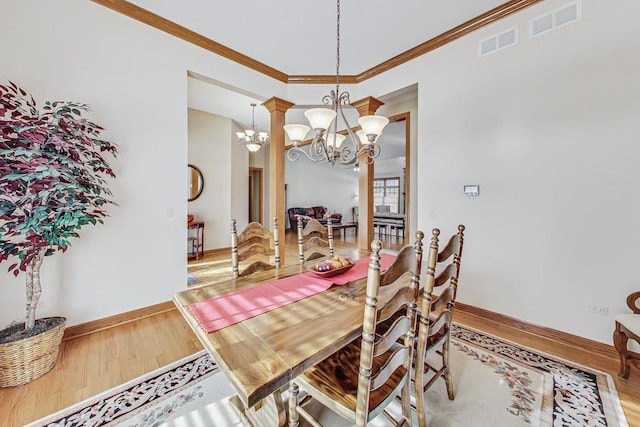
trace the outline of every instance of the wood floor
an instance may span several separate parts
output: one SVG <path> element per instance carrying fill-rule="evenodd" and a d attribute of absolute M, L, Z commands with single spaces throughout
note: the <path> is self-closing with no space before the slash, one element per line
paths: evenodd
<path fill-rule="evenodd" d="M 51 372 L 24 386 L 0 389 L 0 427 L 21 426 L 157 368 L 193 353 L 202 347 L 177 310 L 172 310 L 123 325 L 63 341 L 58 363 Z M 612 374 L 630 427 L 640 426 L 640 370 L 633 369 L 628 383 L 617 379 L 618 362 L 613 352 L 595 351 L 584 345 L 547 338 L 508 323 L 489 319 L 457 309 L 454 321 L 516 342 Z M 189 270 L 204 282 L 231 274 L 227 254 L 205 256 L 204 260 L 190 262 Z M 356 247 L 355 235 L 347 233 L 346 239 L 336 241 L 337 252 L 347 254 Z M 295 262 L 295 236 L 286 235 L 287 261 Z M 401 244 L 392 237 L 383 242 L 386 248 L 398 248 Z"/>

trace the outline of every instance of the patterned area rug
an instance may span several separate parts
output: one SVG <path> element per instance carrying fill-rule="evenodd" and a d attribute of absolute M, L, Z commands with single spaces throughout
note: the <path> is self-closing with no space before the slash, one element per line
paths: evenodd
<path fill-rule="evenodd" d="M 604 373 L 522 347 L 516 344 L 460 326 L 455 326 L 452 339 L 451 362 L 456 399 L 448 401 L 443 380 L 433 386 L 425 396 L 429 413 L 429 425 L 454 427 L 573 426 L 591 426 L 628 427 L 611 377 Z M 200 352 L 33 423 L 27 427 L 110 426 L 241 426 L 241 422 L 227 401 L 234 391 L 206 352 Z M 309 409 L 326 426 L 349 425 L 334 414 L 312 403 Z M 373 426 L 388 425 L 383 416 L 369 424 Z M 391 412 L 399 410 L 399 405 L 394 405 Z"/>

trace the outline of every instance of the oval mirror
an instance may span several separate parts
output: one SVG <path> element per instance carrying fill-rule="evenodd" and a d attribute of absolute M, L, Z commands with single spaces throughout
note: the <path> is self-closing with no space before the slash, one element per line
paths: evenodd
<path fill-rule="evenodd" d="M 192 201 L 198 198 L 201 194 L 203 190 L 204 184 L 204 180 L 203 175 L 199 168 L 193 165 L 189 164 L 188 166 L 189 170 L 188 177 L 188 201 Z"/>

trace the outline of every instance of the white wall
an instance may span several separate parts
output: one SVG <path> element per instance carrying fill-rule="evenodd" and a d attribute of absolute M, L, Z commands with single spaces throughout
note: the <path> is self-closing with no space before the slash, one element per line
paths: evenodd
<path fill-rule="evenodd" d="M 437 225 L 448 236 L 459 222 L 467 226 L 459 300 L 538 325 L 542 325 L 611 344 L 615 314 L 624 310 L 625 295 L 639 287 L 635 265 L 640 228 L 637 221 L 640 204 L 633 187 L 640 178 L 637 160 L 640 156 L 640 56 L 639 3 L 631 0 L 611 2 L 583 0 L 581 21 L 529 40 L 526 34 L 528 20 L 569 2 L 548 0 L 435 51 L 367 83 L 379 89 L 394 83 L 409 84 L 412 77 L 419 78 L 418 137 L 418 228 L 426 231 Z M 520 26 L 520 44 L 479 59 L 477 41 L 516 25 Z M 466 199 L 462 194 L 463 184 L 480 184 L 480 197 Z M 608 317 L 587 312 L 589 303 L 609 307 Z"/>
<path fill-rule="evenodd" d="M 332 212 L 342 213 L 344 222 L 352 221 L 351 207 L 358 205 L 358 174 L 353 171 L 353 166 L 342 166 L 337 164 L 333 166 L 316 164 L 301 156 L 299 160 L 293 161 L 286 160 L 285 169 L 285 182 L 287 186 L 287 209 L 294 207 L 301 207 L 324 206 Z M 285 215 L 288 222 L 288 214 Z"/>
<path fill-rule="evenodd" d="M 246 177 L 242 174 L 233 174 L 231 161 L 221 161 L 221 159 L 234 159 L 234 152 L 233 147 L 235 143 L 230 137 L 233 133 L 233 123 L 231 119 L 193 109 L 188 109 L 188 161 L 199 168 L 204 176 L 204 187 L 201 196 L 197 199 L 188 203 L 188 211 L 197 219 L 205 222 L 205 250 L 229 247 L 230 243 L 230 230 L 231 212 L 236 210 L 239 206 L 231 204 L 232 194 L 232 188 L 238 185 L 236 181 L 246 182 Z M 237 161 L 240 165 L 244 161 L 246 166 L 247 156 L 245 152 L 240 152 Z M 247 203 L 244 199 L 236 203 Z"/>
<path fill-rule="evenodd" d="M 418 82 L 418 178 L 412 184 L 419 186 L 411 214 L 417 229 L 427 231 L 436 226 L 446 235 L 453 233 L 458 222 L 468 225 L 459 298 L 462 302 L 610 344 L 615 314 L 626 310 L 625 295 L 639 287 L 634 269 L 635 242 L 640 232 L 636 222 L 640 201 L 634 196 L 633 183 L 640 178 L 640 171 L 634 163 L 639 154 L 640 72 L 640 30 L 634 21 L 640 10 L 640 3 L 629 0 L 610 2 L 582 0 L 582 20 L 529 40 L 527 33 L 528 20 L 570 3 L 561 0 L 547 0 L 359 85 L 358 91 L 378 97 Z M 520 29 L 520 44 L 478 59 L 478 41 L 517 25 Z M 463 184 L 480 184 L 480 196 L 472 199 L 461 196 Z M 588 313 L 590 303 L 609 307 L 609 316 Z"/>
<path fill-rule="evenodd" d="M 640 31 L 635 18 L 640 15 L 640 1 L 582 1 L 582 21 L 529 40 L 525 30 L 529 19 L 569 2 L 561 0 L 547 0 L 350 89 L 353 100 L 369 95 L 379 97 L 418 82 L 418 106 L 412 113 L 412 141 L 417 134 L 412 169 L 412 230 L 440 227 L 445 235 L 453 233 L 458 222 L 467 226 L 459 300 L 543 326 L 610 343 L 614 314 L 623 310 L 627 293 L 638 288 L 635 260 L 640 204 L 633 187 L 640 178 L 637 160 L 640 156 Z M 0 79 L 12 79 L 33 91 L 37 99 L 76 99 L 93 105 L 95 119 L 107 129 L 106 137 L 120 144 L 120 158 L 114 165 L 117 176 L 113 188 L 120 206 L 112 209 L 105 225 L 88 229 L 65 256 L 55 256 L 45 267 L 45 299 L 50 304 L 41 314 L 66 314 L 73 324 L 164 301 L 184 287 L 186 266 L 184 218 L 187 211 L 184 187 L 187 158 L 186 69 L 190 69 L 236 87 L 246 87 L 266 98 L 276 96 L 301 104 L 315 103 L 328 91 L 322 86 L 283 85 L 89 2 L 29 1 L 2 3 L 3 33 L 22 37 L 0 37 L 0 46 L 4 59 Z M 332 188 L 358 188 L 340 173 L 328 178 L 301 161 L 287 169 L 288 206 L 320 204 L 345 213 L 352 201 L 340 200 Z M 22 281 L 1 275 L 0 324 L 22 317 Z M 515 25 L 522 29 L 519 45 L 478 59 L 477 41 Z M 480 184 L 480 197 L 463 198 L 463 184 Z M 609 316 L 587 313 L 587 305 L 594 303 L 609 307 Z M 305 172 L 292 179 L 293 167 Z"/>
<path fill-rule="evenodd" d="M 38 315 L 67 315 L 70 326 L 170 300 L 174 293 L 186 287 L 186 224 L 187 204 L 185 193 L 187 166 L 187 71 L 191 70 L 236 87 L 251 86 L 253 92 L 265 98 L 272 96 L 285 97 L 285 85 L 91 2 L 57 0 L 48 2 L 26 0 L 19 2 L 1 2 L 0 11 L 3 21 L 0 48 L 4 58 L 0 72 L 0 81 L 12 80 L 30 90 L 41 104 L 46 100 L 71 100 L 89 103 L 94 110 L 91 118 L 106 129 L 103 136 L 119 145 L 119 158 L 112 164 L 117 177 L 110 187 L 119 206 L 110 208 L 105 224 L 83 229 L 70 250 L 46 259 L 43 269 L 43 306 Z M 14 278 L 5 272 L 9 264 L 1 263 L 0 268 L 0 327 L 24 317 L 24 277 Z M 230 197 L 228 204 L 238 202 Z"/>

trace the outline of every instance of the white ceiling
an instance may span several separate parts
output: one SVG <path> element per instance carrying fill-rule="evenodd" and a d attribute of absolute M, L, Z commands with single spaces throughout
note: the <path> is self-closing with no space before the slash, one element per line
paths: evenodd
<path fill-rule="evenodd" d="M 130 0 L 128 1 L 289 75 L 335 75 L 336 63 L 336 2 L 327 0 L 245 0 L 223 1 L 201 0 Z M 502 0 L 343 0 L 341 4 L 340 35 L 341 43 L 341 55 L 340 73 L 346 75 L 359 74 L 444 32 L 507 2 Z"/>
<path fill-rule="evenodd" d="M 336 75 L 336 2 L 324 0 L 246 0 L 224 1 L 200 0 L 128 0 L 132 3 L 289 75 Z M 380 64 L 506 2 L 501 0 L 376 0 L 343 0 L 340 6 L 340 75 L 356 75 Z M 251 103 L 256 103 L 255 120 L 260 131 L 269 127 L 268 111 L 260 105 L 263 100 L 244 94 L 233 92 L 207 80 L 207 76 L 190 76 L 189 81 L 189 107 L 231 118 L 241 125 L 248 127 L 251 123 Z M 390 127 L 384 131 L 380 141 L 387 146 L 382 156 L 399 156 L 403 146 L 392 149 L 393 141 L 404 142 L 404 128 Z M 287 115 L 287 122 L 304 122 L 301 112 L 292 112 Z M 355 118 L 348 117 L 350 123 L 356 123 Z"/>

